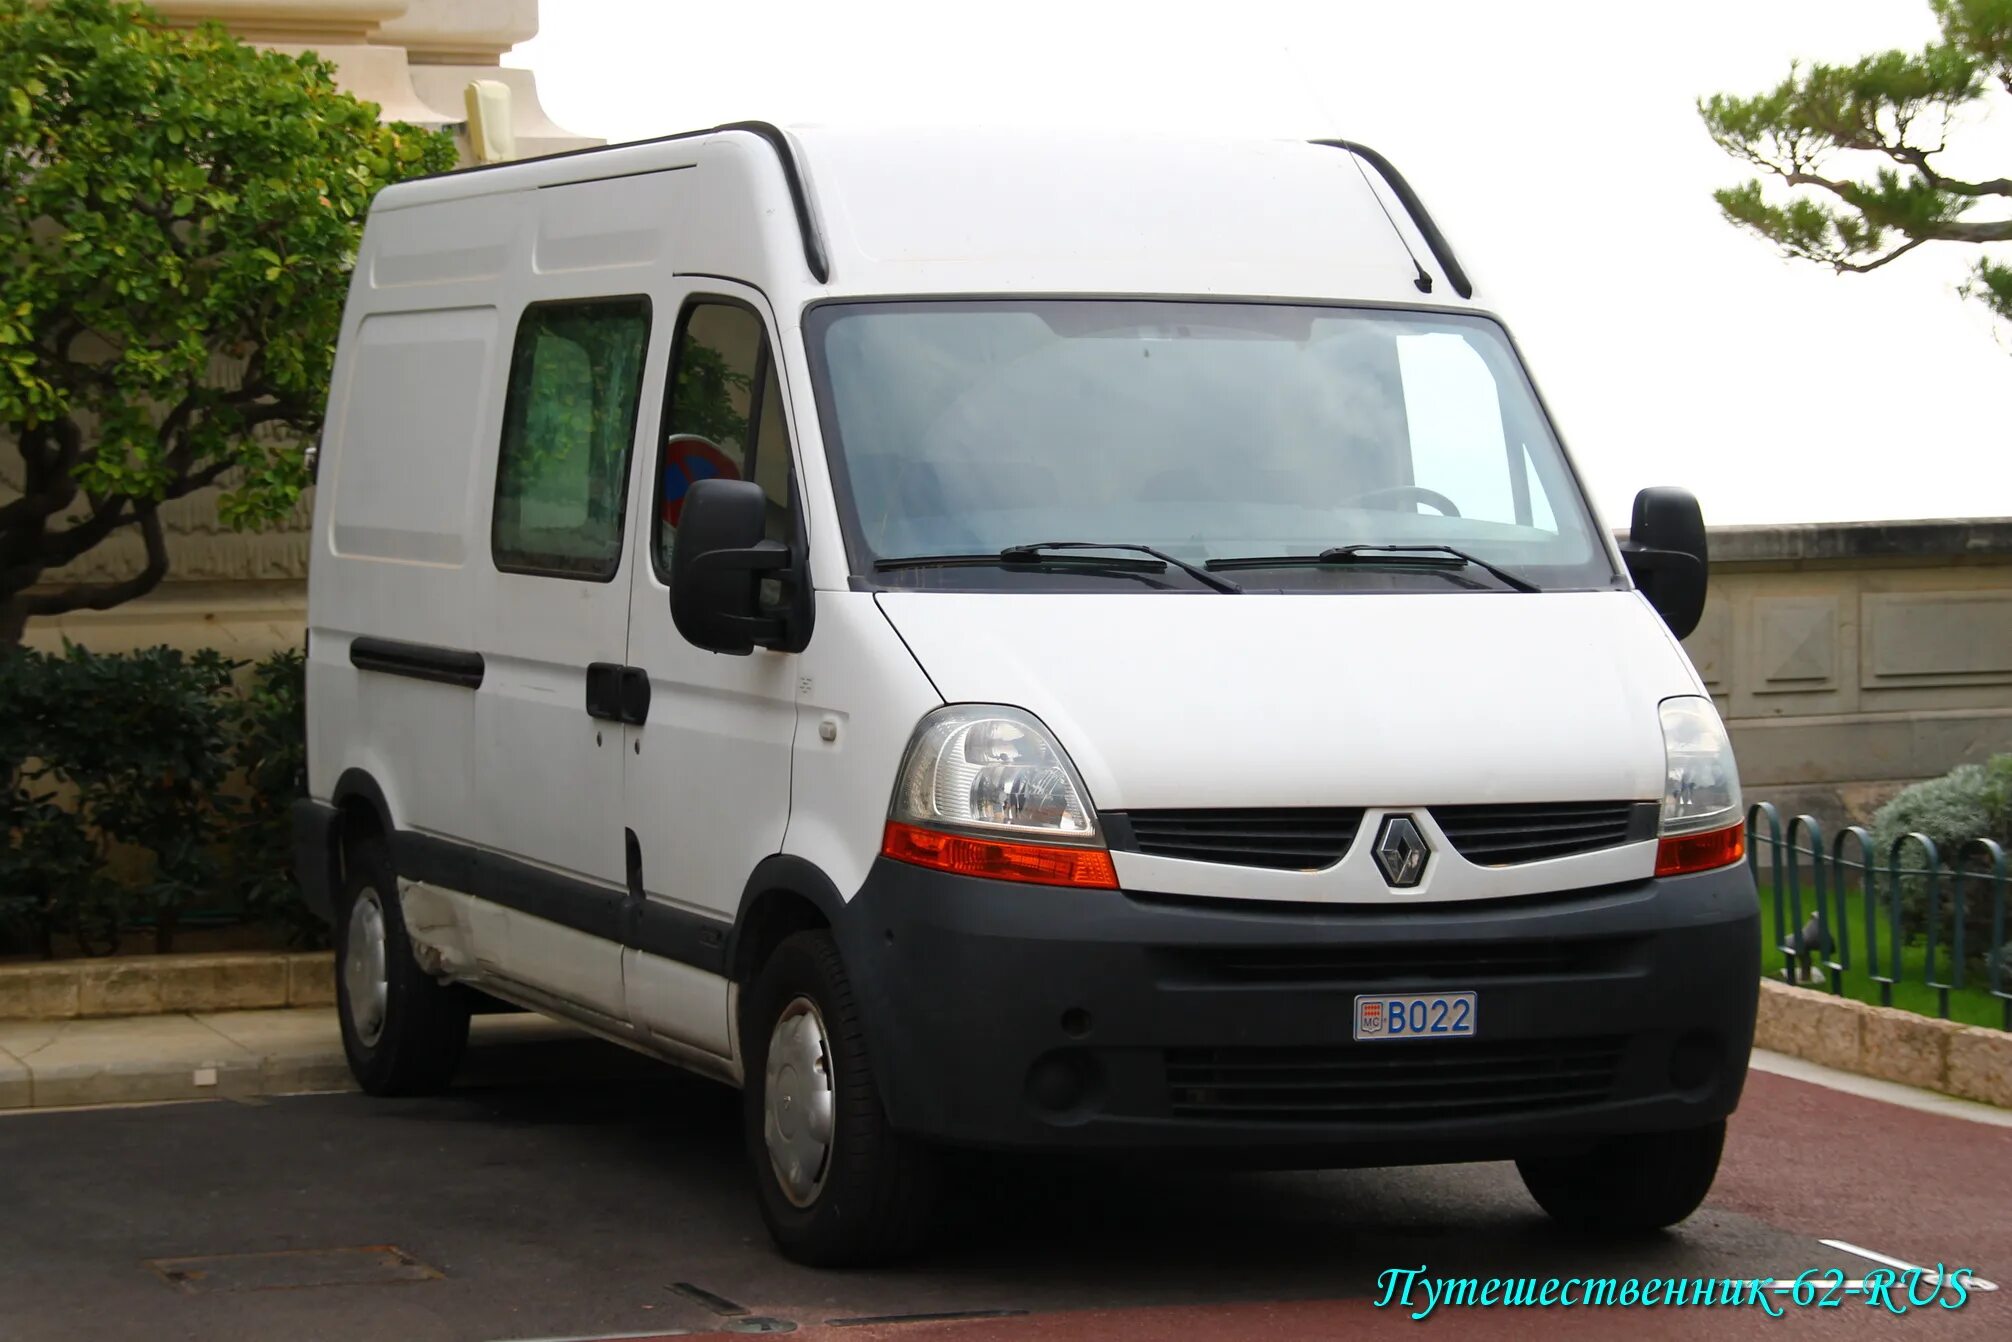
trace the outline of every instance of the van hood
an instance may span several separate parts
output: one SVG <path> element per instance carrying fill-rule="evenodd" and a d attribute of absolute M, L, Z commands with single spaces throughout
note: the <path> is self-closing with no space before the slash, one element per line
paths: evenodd
<path fill-rule="evenodd" d="M 1669 696 L 1705 693 L 1687 659 L 1643 598 L 1632 590 L 1603 592 L 1314 595 L 879 593 L 878 603 L 947 702 L 1006 703 L 1032 712 L 1048 725 L 1072 759 L 1099 809 L 1294 806 L 1419 806 L 1481 802 L 1654 800 L 1662 795 L 1664 760 L 1657 704 Z"/>

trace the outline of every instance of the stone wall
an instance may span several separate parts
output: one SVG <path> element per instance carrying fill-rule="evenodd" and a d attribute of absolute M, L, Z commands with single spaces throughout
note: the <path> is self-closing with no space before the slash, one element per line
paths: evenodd
<path fill-rule="evenodd" d="M 1806 810 L 1833 824 L 1841 818 L 1864 819 L 1900 786 L 2012 748 L 2012 518 L 1719 528 L 1711 531 L 1711 593 L 1702 622 L 1685 645 L 1729 723 L 1749 798 L 1772 800 L 1788 814 Z"/>

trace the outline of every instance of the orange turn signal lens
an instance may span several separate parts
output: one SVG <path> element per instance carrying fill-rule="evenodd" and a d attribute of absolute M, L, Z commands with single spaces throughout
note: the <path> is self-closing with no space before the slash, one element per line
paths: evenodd
<path fill-rule="evenodd" d="M 1661 838 L 1658 845 L 1655 873 L 1658 877 L 1678 875 L 1719 868 L 1741 860 L 1745 855 L 1745 825 L 1741 824 L 1720 830 Z"/>
<path fill-rule="evenodd" d="M 926 829 L 890 820 L 884 831 L 882 854 L 892 859 L 961 875 L 1048 885 L 1116 889 L 1119 885 L 1107 850 L 975 838 Z"/>

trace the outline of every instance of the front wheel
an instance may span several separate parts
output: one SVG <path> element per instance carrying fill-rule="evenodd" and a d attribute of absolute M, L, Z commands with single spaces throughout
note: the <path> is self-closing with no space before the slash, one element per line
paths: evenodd
<path fill-rule="evenodd" d="M 790 936 L 777 947 L 759 973 L 744 1009 L 743 1131 L 764 1219 L 780 1251 L 797 1262 L 820 1267 L 862 1266 L 890 1261 L 912 1252 L 927 1229 L 937 1173 L 931 1151 L 888 1127 L 848 977 L 831 934 L 814 930 Z"/>
<path fill-rule="evenodd" d="M 1687 1218 L 1702 1204 L 1714 1181 L 1722 1151 L 1726 1123 L 1721 1121 L 1698 1128 L 1604 1139 L 1587 1150 L 1568 1155 L 1521 1159 L 1516 1164 L 1530 1194 L 1553 1219 L 1571 1228 L 1616 1233 L 1645 1233 L 1669 1227 Z"/>

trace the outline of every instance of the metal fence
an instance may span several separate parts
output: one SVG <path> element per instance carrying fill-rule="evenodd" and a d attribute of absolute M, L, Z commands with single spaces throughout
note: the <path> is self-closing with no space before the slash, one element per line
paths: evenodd
<path fill-rule="evenodd" d="M 1972 839 L 1944 854 L 1929 836 L 1916 832 L 1892 838 L 1881 855 L 1871 831 L 1859 825 L 1845 827 L 1827 842 L 1821 822 L 1803 813 L 1784 823 L 1773 804 L 1762 802 L 1748 808 L 1748 863 L 1761 890 L 1764 921 L 1770 917 L 1781 977 L 1792 984 L 1821 980 L 1834 994 L 1859 996 L 1851 988 L 1871 984 L 1881 1005 L 1893 1006 L 1895 986 L 1914 982 L 1934 992 L 1937 1016 L 1950 1018 L 1951 994 L 1980 988 L 1999 1003 L 2000 1027 L 2012 1031 L 2011 950 L 2007 949 L 2008 862 L 2002 845 L 1988 838 Z M 1914 949 L 1922 954 L 1917 977 L 1909 977 L 1904 966 Z M 1978 945 L 1979 923 L 1987 924 L 1986 945 Z M 1853 903 L 1860 905 L 1857 918 L 1848 916 Z"/>

